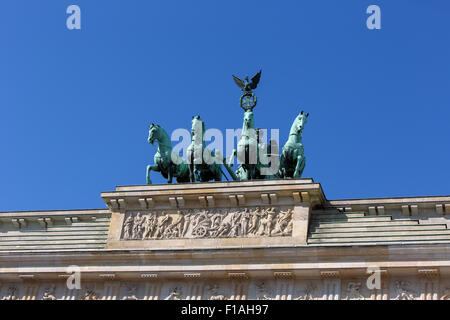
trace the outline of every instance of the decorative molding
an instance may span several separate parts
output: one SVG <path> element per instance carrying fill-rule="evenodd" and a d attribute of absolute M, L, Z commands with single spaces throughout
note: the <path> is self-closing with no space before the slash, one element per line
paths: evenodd
<path fill-rule="evenodd" d="M 126 208 L 126 199 L 118 199 L 119 209 L 121 209 L 122 210 Z"/>
<path fill-rule="evenodd" d="M 231 203 L 232 206 L 236 207 L 238 206 L 238 202 L 237 197 L 236 195 L 229 195 L 229 199 Z"/>
<path fill-rule="evenodd" d="M 176 197 L 169 197 L 169 201 L 170 205 L 172 208 L 176 208 L 178 207 L 178 203 L 177 202 Z M 199 198 L 200 200 L 200 197 Z"/>
<path fill-rule="evenodd" d="M 439 277 L 439 269 L 437 268 L 430 268 L 428 269 L 418 269 L 417 271 L 419 275 L 428 278 L 432 278 Z"/>
<path fill-rule="evenodd" d="M 238 280 L 248 279 L 249 278 L 248 273 L 244 272 L 228 272 L 227 276 L 231 279 Z"/>
<path fill-rule="evenodd" d="M 384 215 L 385 213 L 385 207 L 383 206 L 369 206 L 368 209 L 369 215 Z"/>
<path fill-rule="evenodd" d="M 245 195 L 241 194 L 238 194 L 237 197 L 238 201 L 238 205 L 241 206 L 245 205 L 246 202 Z"/>
<path fill-rule="evenodd" d="M 416 204 L 412 204 L 414 205 L 402 205 L 401 207 L 403 216 L 418 216 L 419 212 L 418 209 L 418 205 Z"/>
<path fill-rule="evenodd" d="M 140 205 L 141 208 L 143 209 L 147 209 L 148 207 L 147 203 L 145 199 L 146 198 L 139 198 L 138 201 Z"/>
<path fill-rule="evenodd" d="M 12 224 L 16 227 L 20 229 L 20 228 L 24 228 L 27 227 L 27 221 L 25 219 L 21 218 L 14 218 L 12 219 L 11 220 Z"/>
<path fill-rule="evenodd" d="M 294 192 L 292 193 L 294 200 L 294 201 L 299 202 L 311 202 L 312 200 L 310 196 L 309 192 L 303 191 L 305 192 Z"/>
<path fill-rule="evenodd" d="M 292 279 L 293 277 L 293 273 L 289 271 L 274 271 L 273 274 L 274 278 L 281 279 Z"/>
<path fill-rule="evenodd" d="M 176 197 L 177 204 L 179 208 L 184 207 L 185 203 L 185 201 L 183 197 L 179 196 Z"/>
<path fill-rule="evenodd" d="M 340 271 L 336 270 L 332 270 L 328 271 L 320 271 L 320 276 L 323 278 L 339 278 L 340 276 Z"/>
<path fill-rule="evenodd" d="M 215 205 L 215 200 L 214 196 L 206 196 L 207 203 L 209 207 L 214 207 Z"/>
<path fill-rule="evenodd" d="M 38 218 L 37 220 L 40 225 L 45 228 L 49 227 L 47 226 L 52 226 L 53 224 L 53 220 L 50 218 Z"/>
<path fill-rule="evenodd" d="M 277 194 L 275 193 L 271 193 L 270 196 L 270 202 L 273 206 L 273 204 L 277 204 L 278 200 Z"/>
<path fill-rule="evenodd" d="M 109 207 L 114 210 L 119 209 L 119 204 L 117 199 L 110 199 L 109 202 L 106 203 L 109 204 Z"/>

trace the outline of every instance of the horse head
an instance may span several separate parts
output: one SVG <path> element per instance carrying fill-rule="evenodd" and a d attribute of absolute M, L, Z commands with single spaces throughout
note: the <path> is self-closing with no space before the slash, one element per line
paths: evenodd
<path fill-rule="evenodd" d="M 153 145 L 155 141 L 160 139 L 160 133 L 161 127 L 157 124 L 152 123 L 149 128 L 148 143 L 152 144 Z"/>
<path fill-rule="evenodd" d="M 301 111 L 294 121 L 293 125 L 292 125 L 290 134 L 293 135 L 297 135 L 301 134 L 303 130 L 306 123 L 307 123 L 307 119 L 309 115 L 309 113 L 304 113 L 304 111 Z"/>
<path fill-rule="evenodd" d="M 246 110 L 244 114 L 244 117 L 243 130 L 246 130 L 254 128 L 254 123 L 253 112 L 250 110 Z"/>

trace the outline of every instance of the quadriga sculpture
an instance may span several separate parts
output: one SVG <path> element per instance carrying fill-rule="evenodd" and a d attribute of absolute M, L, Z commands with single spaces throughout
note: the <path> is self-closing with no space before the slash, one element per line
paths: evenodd
<path fill-rule="evenodd" d="M 261 77 L 261 70 L 249 81 L 248 77 L 243 80 L 234 76 L 234 80 L 243 93 L 240 98 L 240 105 L 244 112 L 244 116 L 241 137 L 228 162 L 220 155 L 206 148 L 204 139 L 205 125 L 199 115 L 192 118 L 191 143 L 187 151 L 187 163 L 183 161 L 178 154 L 173 153 L 170 139 L 166 132 L 158 125 L 154 124 L 150 125 L 148 141 L 151 145 L 158 141 L 158 150 L 154 157 L 154 164 L 147 166 L 147 184 L 151 184 L 150 171 L 160 172 L 171 183 L 174 176 L 178 182 L 212 181 L 221 181 L 222 175 L 226 176 L 222 169 L 222 164 L 233 180 L 238 181 L 261 179 L 279 179 L 300 178 L 305 167 L 305 159 L 302 141 L 302 133 L 309 114 L 301 111 L 292 124 L 288 140 L 282 149 L 281 157 L 279 157 L 277 141 L 271 140 L 268 147 L 262 139 L 262 130 L 255 127 L 254 115 L 253 111 L 257 103 L 257 97 L 252 91 L 257 87 Z M 240 164 L 234 173 L 231 168 L 236 156 Z"/>
<path fill-rule="evenodd" d="M 157 152 L 154 156 L 154 164 L 147 166 L 146 183 L 151 185 L 150 173 L 151 171 L 160 172 L 164 178 L 168 179 L 168 183 L 172 183 L 172 179 L 175 177 L 177 182 L 189 182 L 189 166 L 183 161 L 179 155 L 173 152 L 170 138 L 164 129 L 157 124 L 152 124 L 149 128 L 148 143 L 153 145 L 157 140 L 158 144 Z"/>

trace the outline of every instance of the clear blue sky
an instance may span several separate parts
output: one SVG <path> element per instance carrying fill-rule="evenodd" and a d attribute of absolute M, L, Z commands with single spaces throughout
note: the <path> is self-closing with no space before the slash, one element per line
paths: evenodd
<path fill-rule="evenodd" d="M 118 185 L 145 184 L 145 166 L 153 162 L 154 148 L 147 143 L 148 126 L 153 122 L 160 124 L 170 132 L 177 128 L 190 128 L 192 115 L 200 114 L 208 128 L 239 128 L 242 124 L 242 111 L 237 103 L 240 93 L 230 75 L 252 75 L 263 68 L 262 80 L 256 92 L 260 100 L 254 114 L 257 127 L 280 129 L 282 144 L 286 140 L 292 121 L 302 108 L 311 114 L 304 132 L 304 142 L 307 164 L 303 175 L 321 183 L 328 199 L 450 194 L 450 0 L 393 0 L 237 1 L 195 0 L 191 1 L 93 0 L 2 0 L 0 7 L 0 211 L 53 209 L 104 208 L 99 192 L 112 190 Z M 82 31 L 66 29 L 66 8 L 71 4 L 80 5 L 82 12 Z M 373 31 L 366 29 L 366 9 L 371 3 L 381 6 L 382 29 Z M 153 183 L 164 182 L 154 174 Z"/>

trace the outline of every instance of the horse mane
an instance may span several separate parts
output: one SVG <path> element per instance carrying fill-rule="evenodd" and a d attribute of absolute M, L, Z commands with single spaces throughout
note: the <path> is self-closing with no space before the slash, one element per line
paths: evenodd
<path fill-rule="evenodd" d="M 163 127 L 156 125 L 160 133 L 161 139 L 161 141 L 158 141 L 158 145 L 160 146 L 169 147 L 171 150 L 172 148 L 172 146 L 171 141 L 169 136 Z"/>

